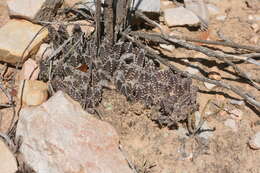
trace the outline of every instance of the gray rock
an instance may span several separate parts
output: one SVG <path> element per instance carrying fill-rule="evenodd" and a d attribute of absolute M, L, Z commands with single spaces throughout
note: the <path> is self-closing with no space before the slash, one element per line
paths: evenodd
<path fill-rule="evenodd" d="M 10 10 L 10 15 L 13 16 L 17 16 L 28 19 L 32 19 L 31 20 L 35 18 L 37 13 L 38 13 L 46 0 L 8 0 L 7 3 Z"/>
<path fill-rule="evenodd" d="M 135 0 L 134 3 L 134 9 L 140 10 L 144 12 L 160 12 L 160 0 Z"/>
<path fill-rule="evenodd" d="M 39 106 L 25 108 L 21 110 L 16 132 L 17 137 L 21 136 L 23 140 L 21 145 L 20 150 L 24 157 L 26 163 L 38 173 L 62 173 L 66 172 L 89 173 L 132 173 L 124 157 L 118 148 L 119 138 L 115 130 L 110 124 L 96 119 L 82 109 L 79 103 L 73 100 L 61 91 L 59 91 L 46 102 Z"/>
<path fill-rule="evenodd" d="M 242 100 L 238 100 L 230 99 L 229 102 L 234 105 L 238 105 L 241 106 L 245 104 L 246 103 Z"/>
<path fill-rule="evenodd" d="M 207 6 L 205 2 L 203 1 L 205 0 L 184 0 L 184 2 L 185 8 L 191 11 L 196 15 L 197 15 L 203 25 L 203 27 L 207 27 L 209 22 L 209 14 Z"/>
<path fill-rule="evenodd" d="M 180 7 L 176 8 L 169 8 L 164 10 L 164 16 L 166 24 L 171 27 L 174 26 L 182 26 L 186 25 L 193 26 L 198 26 L 200 24 L 200 20 L 199 19 L 194 13 L 189 10 L 188 10 L 183 7 Z"/>
<path fill-rule="evenodd" d="M 260 131 L 258 132 L 253 136 L 249 142 L 249 146 L 253 149 L 258 150 L 260 149 Z"/>

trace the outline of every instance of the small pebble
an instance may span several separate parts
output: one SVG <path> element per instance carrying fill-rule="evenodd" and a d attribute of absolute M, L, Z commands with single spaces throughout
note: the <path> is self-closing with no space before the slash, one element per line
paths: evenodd
<path fill-rule="evenodd" d="M 190 67 L 187 67 L 185 71 L 189 72 L 191 74 L 196 74 L 200 71 L 196 68 Z"/>
<path fill-rule="evenodd" d="M 164 14 L 164 18 L 166 23 L 169 27 L 178 26 L 186 26 L 184 25 L 193 26 L 199 26 L 200 22 L 199 18 L 191 11 L 181 6 L 180 7 L 174 8 L 168 8 L 163 10 Z"/>
<path fill-rule="evenodd" d="M 226 19 L 226 15 L 220 15 L 215 18 L 219 21 L 224 21 Z"/>
<path fill-rule="evenodd" d="M 259 36 L 258 35 L 254 35 L 256 36 L 253 36 L 250 40 L 251 43 L 256 44 L 257 44 L 259 40 Z"/>
<path fill-rule="evenodd" d="M 211 84 L 211 83 L 204 82 L 205 87 L 210 90 L 214 88 L 216 85 L 215 84 Z"/>
<path fill-rule="evenodd" d="M 208 76 L 210 79 L 217 80 L 217 81 L 221 80 L 222 77 L 221 76 L 218 72 L 209 72 Z"/>
<path fill-rule="evenodd" d="M 236 132 L 237 130 L 237 126 L 235 120 L 231 119 L 228 119 L 224 122 L 225 126 L 229 127 L 234 131 Z"/>
<path fill-rule="evenodd" d="M 174 45 L 163 44 L 159 44 L 160 47 L 166 50 L 171 52 L 172 51 L 176 48 L 175 47 Z"/>
<path fill-rule="evenodd" d="M 254 21 L 254 17 L 251 15 L 249 15 L 248 18 L 248 20 L 252 21 L 253 19 Z"/>
<path fill-rule="evenodd" d="M 230 103 L 234 105 L 238 105 L 241 106 L 245 104 L 244 101 L 240 100 L 238 100 L 230 99 Z"/>
<path fill-rule="evenodd" d="M 258 24 L 257 23 L 253 23 L 251 26 L 251 27 L 256 34 L 259 30 L 260 29 Z"/>
<path fill-rule="evenodd" d="M 257 132 L 249 141 L 249 143 L 248 143 L 250 147 L 251 148 L 255 150 L 259 150 L 260 148 L 260 132 Z"/>

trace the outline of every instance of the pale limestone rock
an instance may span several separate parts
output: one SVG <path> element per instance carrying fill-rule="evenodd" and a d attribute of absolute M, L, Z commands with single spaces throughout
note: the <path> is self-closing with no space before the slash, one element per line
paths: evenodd
<path fill-rule="evenodd" d="M 198 16 L 202 23 L 206 24 L 207 26 L 209 22 L 209 15 L 208 8 L 205 2 L 203 1 L 205 0 L 184 0 L 185 8 L 191 11 Z"/>
<path fill-rule="evenodd" d="M 249 142 L 249 146 L 253 149 L 258 150 L 260 149 L 260 132 L 258 132 L 252 137 L 251 138 Z"/>
<path fill-rule="evenodd" d="M 6 3 L 6 1 L 0 0 L 0 27 L 2 27 L 4 25 L 10 20 L 8 7 Z"/>
<path fill-rule="evenodd" d="M 200 21 L 198 17 L 192 12 L 182 7 L 177 7 L 179 8 L 169 8 L 164 10 L 164 18 L 166 23 L 169 27 L 176 26 L 182 26 L 186 25 L 193 26 L 198 26 L 200 23 Z"/>
<path fill-rule="evenodd" d="M 34 40 L 33 40 L 34 37 L 37 33 L 42 27 L 42 26 L 34 24 L 25 20 L 20 20 L 12 19 L 14 20 L 10 20 L 7 24 L 0 28 L 0 61 L 9 62 L 7 63 L 15 64 L 20 61 L 24 62 L 28 57 L 30 55 L 35 53 L 44 39 L 48 36 L 48 30 L 44 29 L 38 34 Z M 32 39 L 33 41 L 27 49 L 26 48 L 29 44 Z M 23 55 L 23 60 L 22 58 L 21 60 L 22 56 Z M 25 48 L 26 50 L 24 53 Z"/>
<path fill-rule="evenodd" d="M 34 106 L 39 105 L 46 101 L 48 98 L 48 88 L 47 84 L 41 81 L 33 80 L 24 80 L 20 82 L 18 93 L 18 98 L 21 99 L 24 104 L 30 106 Z"/>
<path fill-rule="evenodd" d="M 160 0 L 135 0 L 134 3 L 134 9 L 140 10 L 146 12 L 160 12 Z"/>
<path fill-rule="evenodd" d="M 19 73 L 19 80 L 36 80 L 38 77 L 40 71 L 38 66 L 36 62 L 36 61 L 33 60 L 29 58 L 23 65 L 22 69 Z"/>
<path fill-rule="evenodd" d="M 35 18 L 37 13 L 38 12 L 39 12 L 42 6 L 46 0 L 8 0 L 7 3 L 10 11 L 10 15 L 13 16 L 18 16 L 27 19 L 31 19 L 31 20 Z"/>
<path fill-rule="evenodd" d="M 16 160 L 14 156 L 9 149 L 5 143 L 1 140 L 0 141 L 0 172 L 3 173 L 14 173 L 16 172 L 18 168 L 17 169 L 17 164 Z"/>
<path fill-rule="evenodd" d="M 23 154 L 26 162 L 38 173 L 62 173 L 66 172 L 83 173 L 132 173 L 124 157 L 118 148 L 119 138 L 115 130 L 110 124 L 96 119 L 82 109 L 79 103 L 73 100 L 66 94 L 61 91 L 59 91 L 46 102 L 39 106 L 35 107 L 28 107 L 21 110 L 16 132 L 16 136 L 22 136 L 23 141 L 20 148 L 21 153 Z"/>

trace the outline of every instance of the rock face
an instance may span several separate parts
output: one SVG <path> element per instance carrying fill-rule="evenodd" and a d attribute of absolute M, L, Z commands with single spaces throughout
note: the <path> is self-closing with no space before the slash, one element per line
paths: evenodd
<path fill-rule="evenodd" d="M 0 141 L 0 167 L 1 173 L 15 173 L 17 170 L 17 163 L 15 158 L 9 149 L 6 145 L 1 139 Z"/>
<path fill-rule="evenodd" d="M 30 23 L 30 22 L 23 20 L 18 20 L 12 19 L 14 20 L 11 20 L 5 25 L 1 28 L 0 29 L 0 61 L 9 62 L 7 63 L 16 64 L 17 62 L 24 61 L 25 61 L 30 54 L 34 54 L 35 53 L 42 42 L 48 35 L 48 30 L 44 29 L 38 34 L 34 40 L 33 39 L 34 37 L 37 33 L 42 27 L 42 26 Z M 26 48 L 29 44 L 30 45 L 24 54 L 24 56 L 23 53 Z M 30 44 L 32 39 L 34 41 L 33 42 Z M 23 61 L 22 59 L 21 59 L 23 55 Z"/>
<path fill-rule="evenodd" d="M 10 15 L 13 16 L 17 16 L 28 19 L 33 19 L 37 16 L 36 15 L 40 10 L 42 6 L 46 0 L 8 0 L 7 3 L 10 11 Z"/>
<path fill-rule="evenodd" d="M 27 163 L 38 173 L 62 173 L 66 172 L 81 173 L 132 173 L 118 147 L 119 138 L 115 130 L 107 123 L 96 119 L 82 109 L 79 103 L 75 102 L 68 96 L 59 90 L 57 93 L 46 102 L 37 107 L 22 109 L 17 127 L 16 137 L 22 136 L 23 142 L 20 149 Z"/>
<path fill-rule="evenodd" d="M 200 23 L 200 21 L 198 17 L 192 12 L 182 7 L 177 7 L 179 8 L 169 8 L 164 10 L 164 16 L 166 24 L 170 27 L 175 26 L 185 26 L 183 25 L 198 26 Z"/>

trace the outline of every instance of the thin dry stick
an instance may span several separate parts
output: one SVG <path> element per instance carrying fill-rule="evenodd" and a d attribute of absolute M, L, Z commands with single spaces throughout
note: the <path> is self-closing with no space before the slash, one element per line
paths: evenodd
<path fill-rule="evenodd" d="M 161 24 L 159 24 L 145 16 L 144 14 L 140 12 L 136 12 L 137 15 L 154 26 L 159 28 L 161 32 L 161 38 L 173 43 L 178 44 L 188 49 L 195 50 L 201 52 L 206 55 L 210 57 L 215 57 L 225 62 L 231 66 L 233 67 L 233 68 L 239 75 L 248 80 L 253 84 L 253 86 L 259 90 L 260 90 L 260 86 L 251 79 L 250 75 L 249 75 L 236 66 L 236 65 L 229 60 L 226 58 L 228 58 L 233 55 L 228 55 L 222 52 L 218 51 L 214 51 L 210 49 L 201 46 L 197 46 L 190 43 L 188 43 L 184 40 L 181 40 L 170 38 L 170 36 L 165 33 L 160 25 Z"/>
<path fill-rule="evenodd" d="M 156 33 L 150 33 L 138 31 L 133 31 L 132 30 L 131 35 L 136 35 L 144 39 L 154 41 L 159 43 L 168 44 L 172 44 L 172 43 L 162 38 L 161 39 L 161 35 Z M 253 53 L 249 54 L 235 55 L 229 55 L 226 57 L 233 61 L 234 60 L 240 60 L 260 66 L 260 63 L 253 59 L 252 58 L 256 57 L 260 57 L 260 54 L 258 53 Z M 174 37 L 170 36 L 169 37 L 174 39 L 175 35 Z"/>
<path fill-rule="evenodd" d="M 245 45 L 241 45 L 233 42 L 229 42 L 225 41 L 226 42 L 221 41 L 217 41 L 203 40 L 195 38 L 193 38 L 185 36 L 179 36 L 175 35 L 170 37 L 173 37 L 171 38 L 179 39 L 187 41 L 195 42 L 200 43 L 215 45 L 219 45 L 224 46 L 235 48 L 242 49 L 244 49 L 252 51 L 259 53 L 260 53 L 260 47 L 257 47 Z M 137 10 L 136 15 L 146 20 L 146 21 L 151 19 L 145 16 L 142 12 L 138 11 Z M 151 20 L 149 23 L 153 24 L 154 25 L 159 28 L 161 32 L 163 31 L 160 25 L 157 23 Z"/>
<path fill-rule="evenodd" d="M 180 40 L 174 39 L 169 38 L 169 40 L 166 36 L 162 36 L 166 39 L 171 42 L 179 44 L 188 49 L 195 50 L 201 52 L 210 57 L 215 57 L 223 61 L 233 67 L 233 68 L 236 72 L 237 73 L 242 77 L 250 81 L 253 85 L 253 86 L 259 90 L 260 90 L 260 86 L 255 82 L 251 78 L 247 73 L 243 71 L 237 66 L 232 62 L 229 60 L 227 59 L 234 56 L 230 55 L 224 53 L 220 51 L 213 51 L 210 49 L 200 46 L 193 45 L 184 41 Z"/>
<path fill-rule="evenodd" d="M 259 109 L 260 109 L 260 102 L 257 101 L 253 98 L 249 96 L 249 94 L 242 90 L 225 83 L 221 81 L 212 80 L 204 77 L 199 77 L 201 76 L 191 74 L 185 71 L 182 71 L 178 69 L 178 68 L 171 64 L 167 61 L 156 54 L 154 50 L 137 40 L 125 33 L 121 33 L 121 35 L 130 41 L 135 43 L 140 47 L 147 51 L 147 53 L 151 55 L 153 59 L 154 58 L 156 59 L 160 62 L 168 67 L 172 70 L 176 72 L 180 73 L 187 77 L 204 82 L 206 82 L 214 84 L 220 87 L 222 87 L 228 89 L 232 91 L 244 99 L 249 103 L 252 105 L 253 105 Z"/>

